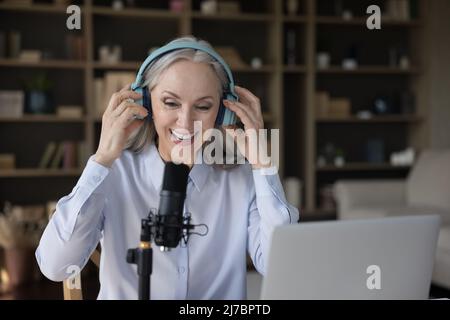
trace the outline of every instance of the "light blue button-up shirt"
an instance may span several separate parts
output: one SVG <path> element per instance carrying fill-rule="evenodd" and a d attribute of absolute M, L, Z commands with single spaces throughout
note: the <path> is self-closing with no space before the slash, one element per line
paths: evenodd
<path fill-rule="evenodd" d="M 267 175 L 262 169 L 254 170 L 247 164 L 224 170 L 204 163 L 194 165 L 189 174 L 185 206 L 185 212 L 191 212 L 192 224 L 207 224 L 209 231 L 206 236 L 191 235 L 187 245 L 180 245 L 169 252 L 162 252 L 155 247 L 153 251 L 153 271 L 151 277 L 151 299 L 246 299 L 246 251 L 250 255 L 257 270 L 264 275 L 271 233 L 276 225 L 297 223 L 299 216 L 298 210 L 286 201 L 278 174 Z M 155 145 L 151 144 L 138 154 L 125 150 L 109 169 L 90 158 L 78 182 L 71 193 L 58 201 L 55 212 L 43 234 L 36 252 L 37 261 L 43 274 L 53 281 L 62 281 L 70 276 L 74 266 L 83 268 L 99 241 L 101 242 L 100 285 L 99 299 L 138 299 L 138 278 L 136 265 L 126 263 L 127 249 L 139 246 L 141 219 L 147 217 L 151 209 L 158 206 L 164 171 L 164 164 Z"/>

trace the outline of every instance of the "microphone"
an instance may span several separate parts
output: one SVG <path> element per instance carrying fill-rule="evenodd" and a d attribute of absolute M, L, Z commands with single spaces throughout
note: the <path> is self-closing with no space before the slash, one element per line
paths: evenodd
<path fill-rule="evenodd" d="M 166 251 L 170 248 L 175 248 L 178 244 L 183 236 L 183 210 L 186 193 L 189 171 L 189 167 L 184 164 L 176 164 L 172 162 L 167 162 L 165 166 L 162 189 L 161 188 L 159 207 L 157 217 L 157 222 L 155 225 L 155 234 L 154 238 L 155 244 L 159 246 L 162 251 Z"/>

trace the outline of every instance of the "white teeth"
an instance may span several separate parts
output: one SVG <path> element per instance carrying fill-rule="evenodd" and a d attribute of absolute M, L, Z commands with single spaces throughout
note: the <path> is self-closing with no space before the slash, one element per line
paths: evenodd
<path fill-rule="evenodd" d="M 192 138 L 194 134 L 189 134 L 185 135 L 172 130 L 172 133 L 177 139 L 182 140 L 188 140 Z"/>

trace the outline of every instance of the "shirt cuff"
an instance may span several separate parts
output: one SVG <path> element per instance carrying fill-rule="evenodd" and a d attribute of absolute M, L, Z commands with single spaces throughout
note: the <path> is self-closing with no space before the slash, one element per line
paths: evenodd
<path fill-rule="evenodd" d="M 94 156 L 91 156 L 88 161 L 85 167 L 78 183 L 79 187 L 80 186 L 86 187 L 92 190 L 96 189 L 101 182 L 106 178 L 109 173 L 111 169 L 100 164 L 94 160 Z"/>

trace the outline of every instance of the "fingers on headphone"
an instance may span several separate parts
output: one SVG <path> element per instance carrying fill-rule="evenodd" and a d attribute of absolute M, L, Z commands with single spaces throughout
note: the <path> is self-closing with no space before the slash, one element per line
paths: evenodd
<path fill-rule="evenodd" d="M 118 120 L 119 125 L 123 128 L 125 128 L 132 122 L 136 120 L 141 120 L 145 118 L 148 114 L 147 110 L 143 107 L 135 104 L 131 105 L 129 105 L 122 113 L 119 117 Z"/>
<path fill-rule="evenodd" d="M 131 99 L 133 100 L 141 98 L 142 96 L 141 94 L 130 90 L 125 91 L 121 92 L 120 91 L 113 94 L 110 100 L 110 103 L 108 107 L 109 111 L 112 111 L 118 107 L 123 101 L 127 99 Z"/>

